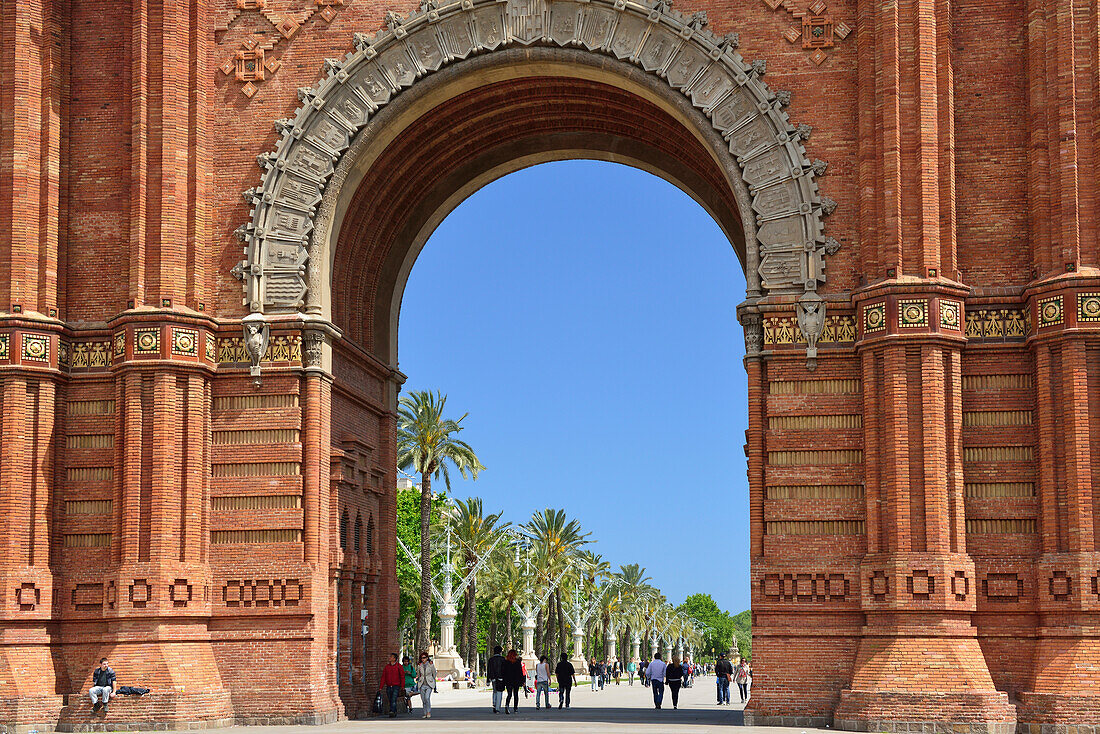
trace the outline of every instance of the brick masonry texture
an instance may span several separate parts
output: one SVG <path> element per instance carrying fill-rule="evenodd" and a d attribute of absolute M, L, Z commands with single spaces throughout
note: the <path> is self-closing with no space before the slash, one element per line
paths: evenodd
<path fill-rule="evenodd" d="M 235 231 L 251 214 L 240 193 L 261 182 L 256 160 L 280 139 L 273 122 L 293 115 L 326 63 L 353 50 L 353 33 L 372 34 L 417 9 L 411 1 L 343 0 L 29 0 L 0 6 L 0 731 L 195 728 L 238 723 L 318 723 L 367 715 L 382 663 L 396 641 L 394 426 L 400 374 L 393 331 L 405 275 L 433 222 L 491 176 L 527 163 L 582 154 L 631 162 L 675 180 L 708 208 L 745 258 L 744 185 L 727 179 L 726 155 L 704 115 L 657 77 L 603 52 L 540 43 L 475 54 L 417 82 L 375 115 L 353 145 L 357 178 L 333 182 L 323 205 L 341 202 L 329 253 L 316 244 L 310 262 L 330 296 L 316 315 L 274 314 L 258 385 L 250 376 Z M 810 160 L 828 161 L 814 182 L 837 206 L 824 231 L 840 246 L 826 259 L 826 324 L 811 366 L 791 292 L 749 297 L 738 313 L 746 329 L 749 423 L 746 439 L 756 682 L 748 722 L 877 731 L 1055 734 L 1100 731 L 1100 262 L 1097 150 L 1096 0 L 901 0 L 699 0 L 676 10 L 703 11 L 718 37 L 733 32 L 785 106 Z M 122 683 L 151 687 L 150 697 L 116 702 L 106 722 L 92 716 L 86 694 L 93 664 L 108 655 Z"/>

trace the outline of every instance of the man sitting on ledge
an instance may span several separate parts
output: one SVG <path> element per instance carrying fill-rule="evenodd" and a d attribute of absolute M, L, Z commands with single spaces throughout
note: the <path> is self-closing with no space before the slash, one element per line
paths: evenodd
<path fill-rule="evenodd" d="M 92 679 L 92 686 L 88 692 L 93 703 L 93 713 L 97 711 L 102 707 L 102 712 L 106 714 L 110 697 L 114 694 L 115 678 L 115 672 L 109 666 L 107 658 L 102 658 L 98 667 L 93 670 Z"/>

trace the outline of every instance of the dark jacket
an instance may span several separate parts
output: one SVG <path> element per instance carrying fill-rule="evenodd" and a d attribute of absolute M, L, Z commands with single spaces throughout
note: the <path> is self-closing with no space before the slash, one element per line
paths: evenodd
<path fill-rule="evenodd" d="M 667 666 L 665 676 L 666 683 L 669 682 L 681 682 L 684 675 L 684 669 L 679 663 L 672 663 Z"/>
<path fill-rule="evenodd" d="M 501 654 L 494 654 L 487 662 L 486 674 L 487 680 L 503 679 L 504 675 L 503 673 L 506 660 Z"/>
<path fill-rule="evenodd" d="M 524 685 L 525 681 L 521 661 L 517 659 L 515 662 L 504 661 L 503 666 L 503 678 L 507 687 L 519 687 Z"/>
<path fill-rule="evenodd" d="M 108 667 L 106 671 L 97 666 L 93 671 L 92 680 L 92 687 L 107 687 L 113 690 L 116 678 L 115 673 L 112 668 Z"/>
<path fill-rule="evenodd" d="M 571 662 L 567 661 L 559 661 L 555 669 L 555 676 L 560 686 L 571 686 L 575 675 L 575 669 Z"/>
<path fill-rule="evenodd" d="M 724 659 L 720 659 L 715 665 L 714 672 L 719 677 L 724 676 L 728 678 L 732 677 L 733 671 L 732 663 L 728 660 Z"/>

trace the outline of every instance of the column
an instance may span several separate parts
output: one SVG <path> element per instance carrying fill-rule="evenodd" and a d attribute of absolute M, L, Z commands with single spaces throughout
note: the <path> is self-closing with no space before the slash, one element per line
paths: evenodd
<path fill-rule="evenodd" d="M 583 647 L 585 634 L 583 629 L 579 626 L 575 626 L 573 632 L 573 639 L 574 643 L 573 656 L 570 661 L 573 665 L 578 675 L 584 675 L 588 673 L 587 663 L 583 651 Z"/>
<path fill-rule="evenodd" d="M 107 589 L 102 654 L 110 658 L 115 669 L 144 677 L 168 712 L 162 716 L 167 721 L 229 722 L 234 714 L 229 694 L 222 681 L 211 644 L 210 620 L 213 578 L 209 560 L 209 486 L 211 395 L 207 368 L 192 365 L 148 366 L 128 361 L 121 366 L 116 379 L 115 506 L 112 561 L 105 576 Z M 79 722 L 89 713 L 85 707 L 73 706 L 65 714 L 62 721 Z M 120 707 L 116 715 L 122 720 L 140 720 L 149 713 Z M 66 642 L 76 642 L 83 629 L 74 628 Z M 161 344 L 169 337 L 170 327 L 162 327 Z"/>
<path fill-rule="evenodd" d="M 1100 234 L 1097 223 L 1099 187 L 1096 135 L 1100 97 L 1096 84 L 1100 63 L 1096 50 L 1097 0 L 1029 0 L 1027 38 L 1028 103 L 1030 129 L 1028 197 L 1034 280 L 1026 294 L 1034 328 L 1030 342 L 1035 364 L 1040 552 L 1035 574 L 1039 623 L 1030 682 L 1018 695 L 1020 724 L 1100 726 L 1100 697 L 1094 672 L 1100 669 L 1100 596 L 1096 593 L 1100 566 L 1100 516 L 1098 454 L 1100 447 L 1100 352 L 1097 348 L 1100 281 Z"/>
<path fill-rule="evenodd" d="M 957 314 L 966 290 L 943 283 L 900 284 L 890 281 L 861 293 L 861 313 L 874 311 L 858 345 L 863 367 L 867 552 L 861 565 L 862 605 L 866 618 L 850 686 L 842 691 L 835 719 L 838 728 L 854 729 L 872 722 L 982 722 L 1007 733 L 1014 725 L 1015 711 L 1006 694 L 995 689 L 971 621 L 977 593 L 974 563 L 966 553 L 962 465 L 961 349 L 963 343 Z M 949 660 L 950 675 L 941 668 Z"/>

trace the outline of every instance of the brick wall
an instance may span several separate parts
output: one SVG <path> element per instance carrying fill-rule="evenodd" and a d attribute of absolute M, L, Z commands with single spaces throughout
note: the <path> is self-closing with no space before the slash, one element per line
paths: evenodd
<path fill-rule="evenodd" d="M 394 330 L 405 276 L 433 223 L 479 183 L 513 166 L 587 152 L 644 165 L 691 191 L 730 234 L 735 253 L 746 255 L 738 195 L 706 140 L 714 134 L 699 111 L 668 102 L 656 78 L 598 53 L 537 47 L 478 55 L 406 91 L 378 120 L 354 183 L 331 193 L 343 206 L 331 256 L 331 294 L 313 322 L 277 316 L 256 385 L 242 334 L 241 245 L 233 232 L 250 217 L 240 193 L 261 181 L 255 159 L 276 143 L 275 121 L 293 114 L 329 59 L 352 50 L 352 34 L 380 29 L 386 9 L 408 14 L 415 4 L 355 0 L 140 2 L 37 0 L 0 7 L 0 531 L 0 727 L 84 727 L 92 722 L 86 692 L 93 663 L 107 654 L 124 682 L 153 688 L 151 698 L 117 704 L 110 717 L 121 724 L 323 721 L 366 715 L 383 661 L 396 642 L 394 408 L 400 384 Z M 935 2 L 701 0 L 678 10 L 705 10 L 716 34 L 738 31 L 742 56 L 767 61 L 767 86 L 793 93 L 786 113 L 803 127 L 807 157 L 829 162 L 818 190 L 840 204 L 825 229 L 841 246 L 826 262 L 827 323 L 811 370 L 790 294 L 774 293 L 745 303 L 750 426 L 746 435 L 756 683 L 748 717 L 759 723 L 833 722 L 844 727 L 936 720 L 1008 731 L 1013 725 L 1100 724 L 1098 616 L 1100 465 L 1093 455 L 1100 418 L 1100 256 L 1096 220 L 1096 57 L 1088 30 L 1097 2 Z M 305 341 L 321 329 L 328 337 L 316 356 Z"/>

